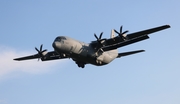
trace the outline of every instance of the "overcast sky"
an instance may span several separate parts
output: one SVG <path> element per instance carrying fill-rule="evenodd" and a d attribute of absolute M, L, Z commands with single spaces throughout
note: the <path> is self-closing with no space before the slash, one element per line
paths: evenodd
<path fill-rule="evenodd" d="M 180 0 L 150 0 L 146 1 L 138 0 L 134 1 L 130 0 L 111 0 L 107 1 L 101 0 L 88 0 L 90 1 L 78 0 L 74 1 L 70 0 L 17 0 L 1 0 L 0 3 L 0 104 L 180 104 L 180 50 L 179 46 L 180 33 L 179 29 L 180 21 L 180 5 Z M 35 60 L 20 62 L 13 61 L 13 58 L 20 57 L 26 55 L 36 54 L 34 47 L 39 47 L 43 43 L 43 49 L 53 50 L 52 43 L 57 36 L 68 36 L 87 43 L 95 40 L 94 33 L 99 34 L 104 31 L 103 38 L 109 38 L 110 36 L 111 29 L 115 29 L 119 30 L 119 26 L 123 25 L 123 30 L 129 30 L 130 33 L 167 24 L 171 25 L 171 28 L 149 35 L 150 39 L 121 48 L 118 49 L 119 52 L 129 51 L 142 49 L 146 50 L 146 52 L 117 59 L 108 65 L 99 67 L 91 65 L 87 65 L 84 69 L 79 68 L 72 59 L 43 62 Z"/>

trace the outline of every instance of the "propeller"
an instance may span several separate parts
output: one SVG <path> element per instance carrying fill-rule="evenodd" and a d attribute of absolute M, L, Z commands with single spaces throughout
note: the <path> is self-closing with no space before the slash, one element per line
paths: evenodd
<path fill-rule="evenodd" d="M 43 54 L 46 50 L 47 52 L 47 49 L 43 50 L 42 51 L 43 44 L 41 44 L 40 49 L 40 50 L 35 47 L 36 52 L 37 51 L 39 56 L 38 60 L 39 62 L 39 59 L 43 57 L 44 55 Z"/>
<path fill-rule="evenodd" d="M 122 31 L 123 26 L 120 27 L 120 32 L 118 32 L 118 31 L 114 29 L 115 32 L 121 37 L 122 37 L 123 40 L 125 37 L 123 35 L 127 33 L 128 32 L 130 31 L 127 30 L 123 32 Z"/>
<path fill-rule="evenodd" d="M 104 39 L 100 39 L 102 38 L 103 32 L 101 32 L 99 36 L 99 38 L 94 32 L 95 39 L 96 37 L 98 44 L 99 42 L 100 46 L 102 46 L 104 45 L 100 42 Z"/>

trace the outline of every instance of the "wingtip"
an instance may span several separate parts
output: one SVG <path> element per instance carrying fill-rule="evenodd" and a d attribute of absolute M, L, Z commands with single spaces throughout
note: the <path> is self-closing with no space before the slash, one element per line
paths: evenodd
<path fill-rule="evenodd" d="M 137 50 L 136 53 L 145 52 L 145 50 Z"/>
<path fill-rule="evenodd" d="M 134 52 L 145 52 L 145 50 L 137 50 Z"/>
<path fill-rule="evenodd" d="M 168 24 L 165 26 L 168 28 L 172 27 Z"/>
<path fill-rule="evenodd" d="M 21 60 L 15 59 L 12 60 L 16 61 L 20 61 Z"/>
<path fill-rule="evenodd" d="M 145 52 L 145 50 L 141 50 L 141 52 Z"/>

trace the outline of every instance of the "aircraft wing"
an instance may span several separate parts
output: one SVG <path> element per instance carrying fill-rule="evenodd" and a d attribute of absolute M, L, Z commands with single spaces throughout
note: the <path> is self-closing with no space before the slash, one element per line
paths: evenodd
<path fill-rule="evenodd" d="M 107 45 L 101 48 L 105 51 L 116 49 L 120 47 L 121 47 L 131 44 L 144 40 L 149 38 L 148 34 L 149 34 L 160 31 L 171 27 L 168 25 L 164 25 L 162 26 L 161 26 L 154 28 L 149 29 L 137 32 L 129 34 L 128 33 L 126 37 L 128 38 L 125 40 L 120 39 L 118 38 L 122 38 L 118 36 L 114 38 L 108 39 L 106 40 L 107 44 Z"/>
<path fill-rule="evenodd" d="M 52 52 L 49 52 L 43 56 L 42 56 L 38 54 L 36 54 L 28 56 L 17 58 L 16 58 L 13 60 L 20 61 L 26 60 L 37 59 L 41 59 L 42 61 L 46 61 L 59 59 L 63 59 L 68 58 L 65 54 L 64 56 L 59 54 L 54 51 L 50 51 Z"/>

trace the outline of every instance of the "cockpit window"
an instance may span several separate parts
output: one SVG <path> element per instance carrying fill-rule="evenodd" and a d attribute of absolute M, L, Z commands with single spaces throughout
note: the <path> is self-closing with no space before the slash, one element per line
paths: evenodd
<path fill-rule="evenodd" d="M 66 40 L 66 38 L 65 37 L 61 37 L 62 40 Z"/>
<path fill-rule="evenodd" d="M 56 41 L 60 41 L 62 40 L 58 37 L 54 40 Z"/>
<path fill-rule="evenodd" d="M 64 37 L 58 37 L 54 40 L 56 41 L 60 41 L 65 40 L 67 39 Z"/>

